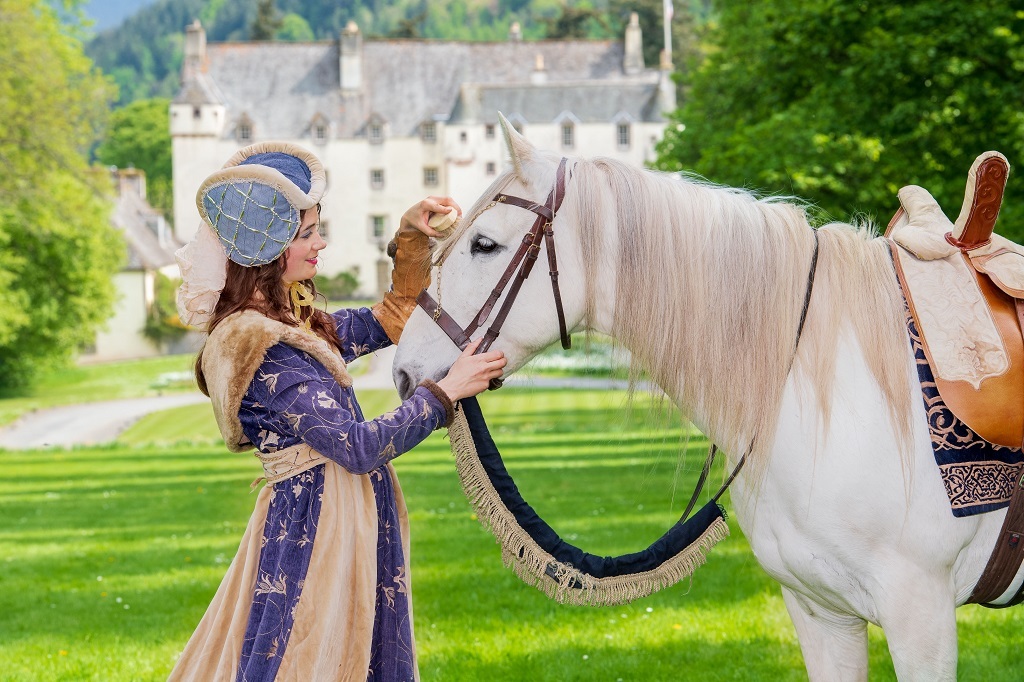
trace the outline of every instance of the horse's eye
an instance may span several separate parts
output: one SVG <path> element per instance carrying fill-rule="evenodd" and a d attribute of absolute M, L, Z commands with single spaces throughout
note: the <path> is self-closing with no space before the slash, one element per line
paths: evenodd
<path fill-rule="evenodd" d="M 482 236 L 477 236 L 473 241 L 471 249 L 471 254 L 485 254 L 492 253 L 500 249 L 499 245 L 489 238 Z"/>

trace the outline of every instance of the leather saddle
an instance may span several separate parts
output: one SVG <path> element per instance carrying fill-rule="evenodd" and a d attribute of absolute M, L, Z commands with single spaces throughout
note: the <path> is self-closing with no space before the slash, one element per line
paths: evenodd
<path fill-rule="evenodd" d="M 988 152 L 978 157 L 969 171 L 963 207 L 955 223 L 950 222 L 929 192 L 918 186 L 903 187 L 898 194 L 901 206 L 885 231 L 893 252 L 897 273 L 942 399 L 951 412 L 985 440 L 996 445 L 1019 448 L 1024 444 L 1024 313 L 1024 247 L 993 233 L 1010 167 L 1002 153 Z"/>

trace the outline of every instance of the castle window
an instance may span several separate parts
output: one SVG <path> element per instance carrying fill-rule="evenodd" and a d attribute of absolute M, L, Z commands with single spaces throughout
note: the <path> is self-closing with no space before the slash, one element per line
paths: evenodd
<path fill-rule="evenodd" d="M 370 224 L 371 234 L 373 238 L 378 239 L 383 238 L 385 234 L 386 216 L 382 215 L 372 215 L 370 218 Z"/>
<path fill-rule="evenodd" d="M 485 124 L 485 135 L 486 139 L 494 139 L 495 135 L 495 124 Z"/>
<path fill-rule="evenodd" d="M 193 119 L 197 119 L 201 118 L 201 108 L 198 106 L 194 106 L 193 109 Z"/>
<path fill-rule="evenodd" d="M 246 122 L 241 122 L 238 127 L 238 139 L 242 141 L 248 141 L 252 139 L 252 125 Z"/>
<path fill-rule="evenodd" d="M 631 132 L 629 124 L 625 123 L 621 123 L 617 125 L 617 145 L 620 150 L 626 150 L 630 148 L 631 144 Z"/>
<path fill-rule="evenodd" d="M 435 167 L 425 167 L 423 170 L 423 182 L 426 187 L 436 187 L 438 184 L 438 169 Z"/>
<path fill-rule="evenodd" d="M 561 127 L 561 142 L 563 148 L 570 149 L 574 147 L 574 126 L 570 123 L 564 123 Z"/>
<path fill-rule="evenodd" d="M 467 142 L 468 136 L 466 131 L 461 131 L 459 136 L 460 138 L 460 142 L 464 143 Z"/>
<path fill-rule="evenodd" d="M 321 123 L 314 126 L 314 139 L 318 142 L 322 143 L 326 141 L 327 137 L 327 129 L 325 125 Z"/>
<path fill-rule="evenodd" d="M 383 125 L 378 122 L 370 122 L 368 130 L 368 136 L 370 144 L 378 144 L 382 143 L 384 138 Z"/>
<path fill-rule="evenodd" d="M 370 179 L 371 189 L 380 190 L 384 188 L 384 169 L 370 169 Z"/>
<path fill-rule="evenodd" d="M 486 162 L 486 175 L 490 176 L 494 176 L 496 173 L 496 164 L 493 162 Z"/>
<path fill-rule="evenodd" d="M 326 241 L 329 240 L 329 233 L 330 235 L 329 225 L 328 221 L 320 220 L 319 223 L 319 230 L 318 230 L 320 237 Z"/>
<path fill-rule="evenodd" d="M 422 140 L 426 143 L 435 143 L 437 140 L 437 134 L 436 123 L 432 122 L 427 122 L 422 125 Z"/>

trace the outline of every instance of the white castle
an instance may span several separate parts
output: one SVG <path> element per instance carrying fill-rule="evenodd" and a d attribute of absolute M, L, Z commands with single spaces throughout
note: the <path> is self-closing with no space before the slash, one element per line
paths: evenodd
<path fill-rule="evenodd" d="M 507 42 L 487 43 L 363 38 L 357 26 L 351 22 L 336 40 L 310 43 L 250 42 L 207 44 L 205 32 L 198 21 L 187 27 L 181 89 L 170 106 L 170 126 L 173 143 L 174 221 L 176 238 L 190 240 L 200 220 L 194 197 L 199 184 L 242 146 L 263 140 L 281 140 L 305 146 L 321 157 L 327 170 L 328 190 L 322 205 L 322 227 L 329 245 L 322 253 L 321 273 L 330 276 L 349 269 L 357 272 L 362 296 L 376 296 L 387 286 L 390 263 L 382 253 L 404 210 L 426 195 L 450 195 L 466 209 L 508 163 L 497 117 L 499 110 L 536 146 L 583 156 L 608 156 L 640 166 L 654 159 L 654 145 L 661 136 L 667 112 L 675 108 L 675 88 L 668 63 L 657 69 L 644 68 L 639 25 L 634 14 L 622 41 L 523 41 L 515 24 Z"/>

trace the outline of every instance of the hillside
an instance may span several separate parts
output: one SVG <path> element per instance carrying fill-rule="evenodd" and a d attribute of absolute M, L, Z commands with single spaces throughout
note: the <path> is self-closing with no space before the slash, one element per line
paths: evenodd
<path fill-rule="evenodd" d="M 525 41 L 546 38 L 597 38 L 620 37 L 631 10 L 639 12 L 645 39 L 645 55 L 649 64 L 655 64 L 662 39 L 662 0 L 598 0 L 592 3 L 567 3 L 553 0 L 276 0 L 276 12 L 280 21 L 275 38 L 281 40 L 334 39 L 349 21 L 355 21 L 366 36 L 489 41 L 506 40 L 512 23 L 519 21 Z M 249 40 L 260 0 L 156 0 L 126 19 L 122 24 L 101 32 L 88 45 L 87 52 L 99 66 L 116 81 L 120 89 L 119 105 L 151 96 L 173 96 L 178 87 L 184 26 L 198 18 L 205 27 L 209 41 Z M 702 18 L 709 12 L 709 0 L 677 0 L 673 25 L 674 44 L 685 45 L 693 24 L 691 16 Z"/>

